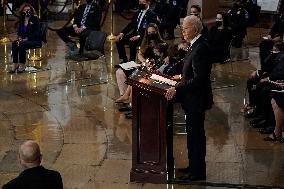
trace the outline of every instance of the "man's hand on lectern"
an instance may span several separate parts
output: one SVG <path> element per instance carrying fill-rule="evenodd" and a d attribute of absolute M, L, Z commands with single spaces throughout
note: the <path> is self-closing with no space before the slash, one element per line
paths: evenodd
<path fill-rule="evenodd" d="M 165 96 L 167 100 L 171 100 L 175 95 L 176 94 L 176 90 L 175 87 L 170 87 L 172 88 L 167 89 L 167 91 L 165 95 Z"/>

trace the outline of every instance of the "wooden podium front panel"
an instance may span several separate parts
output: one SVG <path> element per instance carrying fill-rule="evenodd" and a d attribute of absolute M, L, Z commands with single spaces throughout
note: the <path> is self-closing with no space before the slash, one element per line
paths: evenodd
<path fill-rule="evenodd" d="M 132 169 L 130 175 L 130 179 L 132 182 L 153 183 L 167 183 L 167 102 L 165 98 L 159 94 L 152 92 L 136 86 L 132 86 L 133 96 L 132 104 L 133 110 L 133 124 L 133 148 L 132 146 L 133 152 Z"/>

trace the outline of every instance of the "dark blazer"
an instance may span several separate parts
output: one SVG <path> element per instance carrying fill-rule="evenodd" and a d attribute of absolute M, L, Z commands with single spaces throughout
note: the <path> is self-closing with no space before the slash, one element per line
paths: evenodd
<path fill-rule="evenodd" d="M 140 25 L 138 29 L 137 30 L 138 25 L 138 21 L 137 21 L 140 11 L 137 11 L 134 16 L 130 23 L 120 32 L 124 34 L 125 35 L 131 33 L 130 35 L 134 36 L 139 35 L 141 36 L 141 39 L 143 39 L 144 34 L 147 27 L 149 23 L 157 23 L 157 16 L 152 10 L 148 9 L 142 20 Z"/>
<path fill-rule="evenodd" d="M 24 170 L 20 175 L 3 186 L 2 189 L 63 189 L 63 185 L 61 175 L 56 171 L 54 171 L 46 169 L 42 166 L 37 166 L 39 167 L 36 167 Z"/>
<path fill-rule="evenodd" d="M 100 24 L 102 16 L 102 10 L 100 6 L 98 4 L 94 3 L 93 3 L 91 8 L 86 19 L 85 25 L 87 29 L 90 29 L 99 31 L 100 29 Z M 74 24 L 75 24 L 79 27 L 81 27 L 81 21 L 83 17 L 84 11 L 86 7 L 87 4 L 82 4 L 84 5 L 80 5 L 77 11 L 75 16 L 74 17 Z"/>
<path fill-rule="evenodd" d="M 209 47 L 205 39 L 201 36 L 198 40 L 194 42 L 194 43 L 186 55 L 184 60 L 184 64 L 182 74 L 182 79 L 176 86 L 176 94 L 177 100 L 181 102 L 182 106 L 186 113 L 203 112 L 207 109 L 210 109 L 213 103 L 213 98 L 210 78 L 212 63 L 211 63 Z"/>
<path fill-rule="evenodd" d="M 30 41 L 41 41 L 40 30 L 40 25 L 39 20 L 37 16 L 31 16 L 29 19 L 26 31 L 25 32 L 24 21 L 25 17 L 23 16 L 21 16 L 19 22 L 18 31 L 17 35 L 23 38 L 27 38 Z"/>

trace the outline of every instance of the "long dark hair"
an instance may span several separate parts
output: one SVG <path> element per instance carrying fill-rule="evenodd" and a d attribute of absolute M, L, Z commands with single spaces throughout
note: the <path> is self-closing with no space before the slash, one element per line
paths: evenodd
<path fill-rule="evenodd" d="M 25 7 L 28 7 L 26 6 L 30 7 L 31 13 L 33 16 L 36 12 L 32 5 L 28 3 L 24 2 L 20 7 L 17 14 L 19 15 L 17 16 L 21 16 Z"/>
<path fill-rule="evenodd" d="M 146 49 L 151 45 L 150 42 L 150 40 L 148 34 L 148 28 L 152 27 L 153 28 L 154 28 L 157 34 L 157 39 L 155 40 L 153 45 L 160 43 L 165 43 L 165 42 L 162 38 L 159 31 L 158 26 L 154 23 L 149 23 L 145 31 L 145 33 L 141 44 L 140 49 L 142 53 L 145 53 Z"/>

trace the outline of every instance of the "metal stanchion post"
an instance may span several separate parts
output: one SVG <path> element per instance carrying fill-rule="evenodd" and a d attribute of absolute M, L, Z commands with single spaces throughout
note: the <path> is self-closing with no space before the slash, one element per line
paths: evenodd
<path fill-rule="evenodd" d="M 111 34 L 106 38 L 109 40 L 115 40 L 115 35 L 113 33 L 113 27 L 114 23 L 112 22 L 114 22 L 113 17 L 113 1 L 109 0 L 109 1 L 111 8 L 110 14 L 111 24 Z"/>
<path fill-rule="evenodd" d="M 6 12 L 7 6 L 6 2 L 3 0 L 2 0 L 3 10 L 3 29 L 2 38 L 0 40 L 1 43 L 7 43 L 11 41 L 9 38 L 7 29 L 6 24 L 6 20 L 7 16 Z"/>

